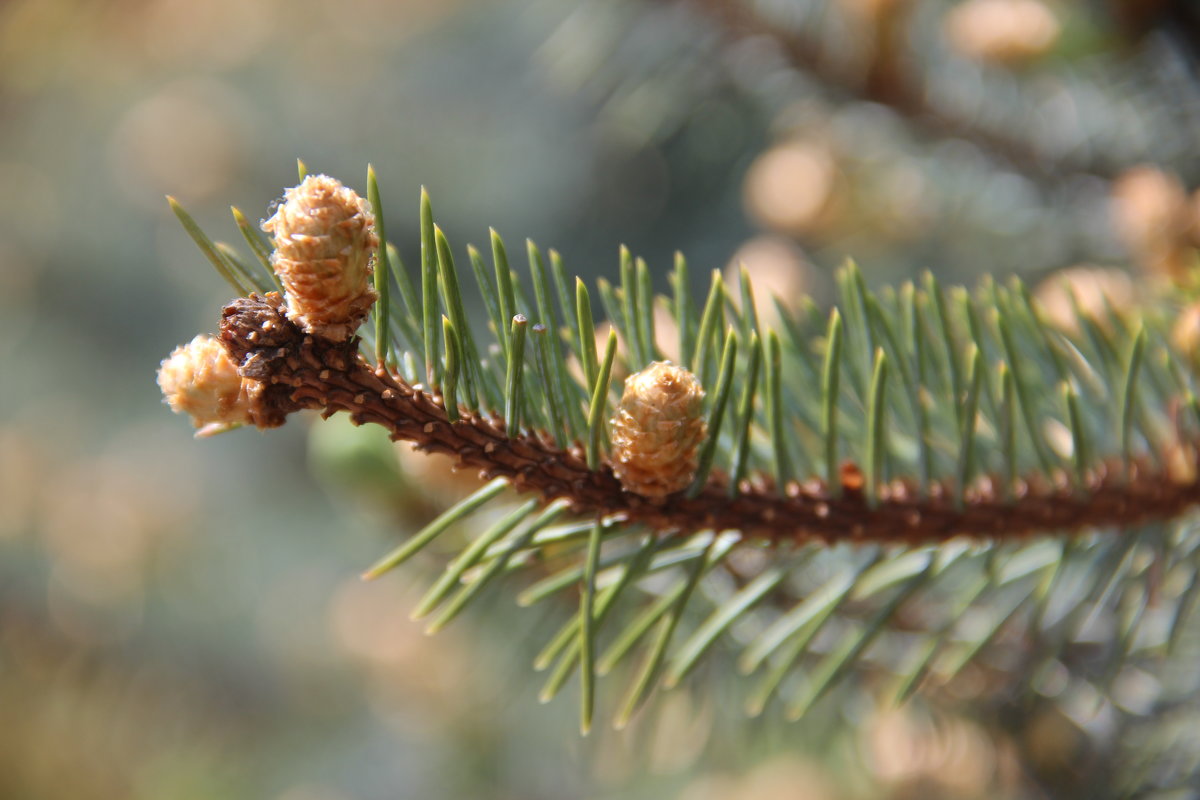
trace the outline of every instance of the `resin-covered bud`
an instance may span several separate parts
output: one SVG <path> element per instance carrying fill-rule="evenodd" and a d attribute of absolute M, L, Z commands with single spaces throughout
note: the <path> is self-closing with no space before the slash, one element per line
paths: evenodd
<path fill-rule="evenodd" d="M 667 362 L 655 362 L 626 379 L 624 393 L 612 424 L 612 460 L 614 473 L 626 490 L 651 499 L 660 499 L 685 488 L 693 481 L 698 465 L 698 450 L 706 435 L 706 423 L 702 413 L 704 392 L 697 378 L 687 370 Z"/>
<path fill-rule="evenodd" d="M 376 297 L 371 285 L 372 260 L 378 244 L 373 217 L 365 200 L 335 179 L 323 175 L 307 176 L 300 185 L 286 190 L 283 202 L 272 217 L 263 223 L 263 230 L 273 235 L 275 249 L 271 262 L 285 289 L 288 318 L 307 332 L 332 341 L 343 341 L 353 334 L 368 313 Z"/>

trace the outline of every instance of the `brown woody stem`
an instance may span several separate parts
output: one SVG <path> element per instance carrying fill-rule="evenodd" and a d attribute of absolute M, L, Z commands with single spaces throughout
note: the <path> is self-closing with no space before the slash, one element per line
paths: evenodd
<path fill-rule="evenodd" d="M 913 76 L 905 74 L 902 35 L 903 18 L 910 10 L 904 2 L 881 4 L 869 59 L 861 76 L 854 68 L 839 67 L 837 57 L 820 38 L 773 21 L 756 11 L 753 4 L 732 0 L 688 0 L 732 38 L 769 37 L 794 67 L 814 75 L 823 83 L 852 96 L 889 106 L 918 129 L 934 136 L 964 139 L 1001 158 L 1033 180 L 1049 183 L 1080 177 L 1110 179 L 1114 177 L 1112 166 L 1074 154 L 1051 158 L 1015 136 L 989 128 L 979 121 L 939 107 L 928 98 Z"/>
<path fill-rule="evenodd" d="M 459 467 L 478 469 L 484 478 L 507 477 L 519 491 L 537 492 L 545 502 L 564 497 L 578 514 L 620 515 L 666 533 L 683 533 L 706 529 L 739 531 L 748 538 L 798 542 L 812 540 L 915 544 L 937 542 L 964 535 L 996 540 L 1022 537 L 1038 532 L 1068 532 L 1095 527 L 1126 527 L 1173 518 L 1200 501 L 1200 484 L 1193 454 L 1182 476 L 1155 466 L 1141 457 L 1125 468 L 1119 461 L 1104 461 L 1090 472 L 1084 488 L 1034 478 L 1015 486 L 1006 498 L 998 481 L 985 480 L 968 491 L 961 509 L 949 484 L 933 483 L 928 496 L 920 496 L 909 483 L 895 482 L 879 488 L 877 505 L 869 507 L 864 496 L 862 475 L 853 464 L 843 468 L 841 496 L 833 498 L 821 481 L 789 484 L 781 494 L 764 475 L 743 483 L 737 496 L 729 497 L 726 476 L 715 474 L 701 493 L 690 499 L 678 494 L 660 504 L 624 490 L 607 464 L 589 471 L 581 445 L 560 450 L 546 434 L 523 434 L 509 439 L 501 419 L 463 410 L 457 422 L 449 421 L 439 398 L 363 360 L 356 339 L 338 343 L 307 335 L 286 318 L 281 297 L 274 293 L 237 299 L 224 308 L 220 337 L 244 377 L 263 382 L 251 416 L 260 427 L 278 427 L 293 410 L 318 409 L 326 416 L 345 410 L 356 424 L 375 423 L 389 430 L 392 439 L 414 442 L 420 449 L 455 456 Z"/>

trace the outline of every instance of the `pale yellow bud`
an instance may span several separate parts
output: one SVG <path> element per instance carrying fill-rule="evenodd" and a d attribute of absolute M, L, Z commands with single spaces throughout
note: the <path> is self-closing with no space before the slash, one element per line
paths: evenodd
<path fill-rule="evenodd" d="M 218 340 L 206 335 L 198 335 L 188 344 L 179 346 L 161 364 L 156 380 L 173 412 L 190 414 L 200 436 L 249 422 L 250 395 L 253 382 L 244 380 L 238 373 L 237 367 Z"/>
<path fill-rule="evenodd" d="M 741 268 L 745 268 L 751 281 L 757 318 L 764 327 L 778 327 L 779 320 L 778 311 L 773 298 L 777 298 L 786 310 L 795 310 L 820 282 L 820 276 L 806 259 L 803 251 L 788 238 L 762 234 L 745 242 L 736 250 L 722 275 L 730 294 L 742 309 L 744 301 L 741 295 Z"/>
<path fill-rule="evenodd" d="M 285 288 L 288 317 L 307 332 L 335 341 L 342 341 L 352 335 L 367 314 L 376 296 L 371 286 L 372 258 L 378 246 L 373 217 L 365 200 L 335 179 L 323 175 L 307 176 L 300 185 L 286 190 L 284 200 L 273 217 L 263 223 L 263 230 L 272 234 L 275 246 L 272 263 Z"/>
<path fill-rule="evenodd" d="M 1129 311 L 1136 299 L 1135 286 L 1129 274 L 1119 269 L 1094 267 L 1084 265 L 1063 270 L 1048 277 L 1036 288 L 1035 295 L 1051 324 L 1065 332 L 1076 333 L 1080 330 L 1078 317 L 1080 313 L 1103 325 L 1110 310 L 1118 314 Z"/>
<path fill-rule="evenodd" d="M 1187 306 L 1177 319 L 1172 331 L 1172 341 L 1178 351 L 1183 355 L 1194 360 L 1200 359 L 1200 303 L 1193 303 Z"/>
<path fill-rule="evenodd" d="M 1176 485 L 1186 485 L 1193 484 L 1197 478 L 1197 453 L 1195 448 L 1189 444 L 1182 442 L 1175 442 L 1167 446 L 1164 460 L 1168 479 Z"/>
<path fill-rule="evenodd" d="M 815 235 L 826 231 L 831 221 L 837 193 L 839 177 L 836 159 L 831 147 L 820 141 L 795 140 L 777 145 L 758 156 L 747 171 L 743 187 L 744 204 L 749 215 L 755 222 L 769 229 L 793 235 Z"/>
<path fill-rule="evenodd" d="M 1177 176 L 1148 165 L 1140 165 L 1123 172 L 1113 183 L 1111 195 L 1114 222 L 1123 243 L 1140 266 L 1150 274 L 1165 276 L 1177 282 L 1185 278 L 1193 260 L 1189 248 L 1194 213 L 1184 186 Z"/>
<path fill-rule="evenodd" d="M 660 499 L 687 487 L 692 481 L 698 466 L 698 450 L 706 435 L 706 423 L 702 415 L 704 392 L 694 374 L 667 362 L 653 362 L 643 370 L 628 377 L 620 404 L 612 423 L 613 472 L 626 490 L 653 499 Z"/>
<path fill-rule="evenodd" d="M 1047 53 L 1057 43 L 1060 33 L 1060 24 L 1049 8 L 1038 0 L 967 0 L 947 13 L 945 20 L 946 36 L 955 49 L 968 58 L 987 63 L 1011 65 L 1027 62 Z"/>

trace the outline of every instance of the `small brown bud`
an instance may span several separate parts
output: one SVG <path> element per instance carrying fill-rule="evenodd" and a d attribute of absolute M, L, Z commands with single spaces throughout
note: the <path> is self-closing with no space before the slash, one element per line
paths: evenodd
<path fill-rule="evenodd" d="M 706 435 L 706 422 L 702 415 L 704 392 L 695 376 L 685 369 L 666 362 L 653 362 L 647 368 L 626 378 L 624 394 L 612 423 L 613 468 L 616 476 L 626 490 L 653 499 L 660 499 L 685 488 L 691 483 L 698 466 L 698 450 Z"/>
<path fill-rule="evenodd" d="M 251 396 L 254 382 L 241 377 L 235 364 L 219 341 L 207 335 L 198 335 L 188 344 L 179 346 L 162 363 L 158 372 L 157 380 L 168 404 L 175 413 L 188 413 L 199 430 L 196 436 L 206 436 L 250 421 Z"/>
<path fill-rule="evenodd" d="M 285 288 L 288 317 L 307 332 L 334 341 L 343 341 L 353 334 L 367 314 L 376 297 L 370 283 L 373 255 L 378 246 L 373 217 L 364 199 L 332 177 L 319 175 L 306 177 L 300 185 L 286 190 L 283 203 L 272 217 L 263 223 L 263 230 L 273 235 L 275 247 L 272 263 Z"/>

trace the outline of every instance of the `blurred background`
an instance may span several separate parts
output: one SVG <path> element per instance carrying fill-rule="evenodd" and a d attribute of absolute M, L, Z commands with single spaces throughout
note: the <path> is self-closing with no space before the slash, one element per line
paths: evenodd
<path fill-rule="evenodd" d="M 357 573 L 461 489 L 432 465 L 335 421 L 310 431 L 300 419 L 267 436 L 246 430 L 201 441 L 161 403 L 154 371 L 173 346 L 214 327 L 228 292 L 171 215 L 163 195 L 176 195 L 214 238 L 236 241 L 230 203 L 257 221 L 295 177 L 295 158 L 364 191 L 367 162 L 380 173 L 390 239 L 415 260 L 418 187 L 429 186 L 437 217 L 458 249 L 497 228 L 516 249 L 526 235 L 562 253 L 569 272 L 613 277 L 621 242 L 648 259 L 661 290 L 675 249 L 686 252 L 697 282 L 737 261 L 784 296 L 828 299 L 831 269 L 852 255 L 874 283 L 898 282 L 929 268 L 953 282 L 1017 273 L 1036 283 L 1063 268 L 1116 303 L 1129 300 L 1135 286 L 1183 271 L 1195 259 L 1200 171 L 1200 14 L 1183 0 L 640 0 L 348 0 L 8 0 L 0 4 L 0 701 L 0 798 L 270 798 L 278 800 L 645 797 L 714 798 L 1039 797 L 1087 767 L 1083 739 L 1103 734 L 1048 711 L 1007 732 L 960 715 L 850 708 L 836 737 L 804 726 L 734 721 L 716 675 L 709 692 L 673 692 L 632 731 L 579 738 L 572 694 L 540 707 L 529 662 L 551 612 L 481 607 L 433 639 L 406 617 L 422 584 L 415 569 L 364 585 Z"/>

